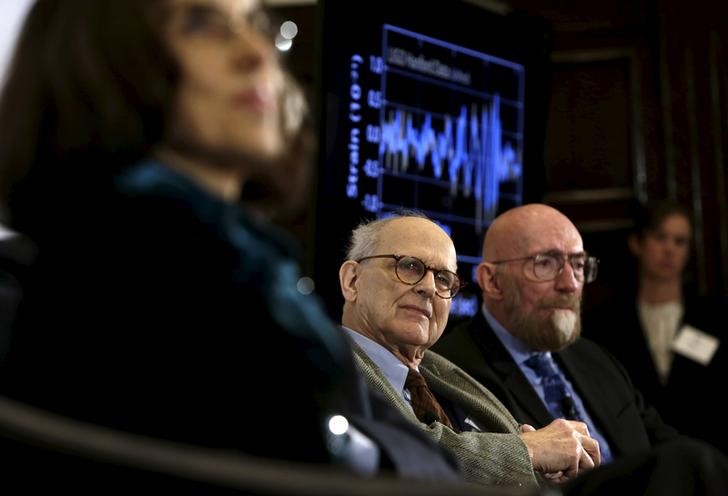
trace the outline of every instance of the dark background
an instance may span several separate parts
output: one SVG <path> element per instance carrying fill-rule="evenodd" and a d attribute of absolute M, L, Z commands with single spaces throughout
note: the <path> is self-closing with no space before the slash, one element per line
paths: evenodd
<path fill-rule="evenodd" d="M 728 296 L 728 66 L 728 4 L 698 0 L 687 2 L 672 0 L 601 0 L 595 3 L 576 0 L 514 0 L 507 2 L 486 2 L 504 10 L 514 9 L 545 19 L 551 30 L 547 91 L 547 114 L 543 160 L 543 201 L 561 210 L 574 221 L 584 237 L 586 249 L 601 259 L 599 279 L 585 291 L 585 307 L 594 305 L 621 294 L 632 280 L 633 265 L 625 243 L 636 202 L 670 197 L 689 207 L 696 227 L 693 256 L 688 269 L 687 280 L 702 292 Z M 314 98 L 317 71 L 316 8 L 315 4 L 274 7 L 276 14 L 297 21 L 300 31 L 289 57 L 289 65 Z M 285 224 L 306 245 L 306 254 L 314 251 L 310 211 Z M 312 272 L 312 258 L 304 265 Z"/>

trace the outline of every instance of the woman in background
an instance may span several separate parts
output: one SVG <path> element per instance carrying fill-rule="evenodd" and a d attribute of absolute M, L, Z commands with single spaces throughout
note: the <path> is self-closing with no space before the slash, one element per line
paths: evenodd
<path fill-rule="evenodd" d="M 728 448 L 728 425 L 725 421 L 725 411 L 715 406 L 728 370 L 728 359 L 723 341 L 727 338 L 724 309 L 716 299 L 700 297 L 684 283 L 684 272 L 689 259 L 693 228 L 689 213 L 681 205 L 671 202 L 657 202 L 642 207 L 637 217 L 635 229 L 628 239 L 629 247 L 637 262 L 637 289 L 616 307 L 612 306 L 599 309 L 585 319 L 585 333 L 608 348 L 627 368 L 632 379 L 647 401 L 657 407 L 664 419 L 684 434 L 699 437 L 727 452 Z"/>

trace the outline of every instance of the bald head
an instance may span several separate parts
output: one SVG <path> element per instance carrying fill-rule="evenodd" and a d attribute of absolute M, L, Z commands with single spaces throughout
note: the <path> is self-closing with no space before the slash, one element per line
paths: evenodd
<path fill-rule="evenodd" d="M 425 352 L 442 334 L 447 323 L 452 299 L 442 295 L 435 276 L 442 270 L 457 272 L 457 261 L 455 248 L 449 235 L 435 223 L 425 217 L 401 216 L 362 225 L 353 232 L 349 259 L 342 264 L 339 271 L 341 290 L 345 300 L 342 318 L 344 326 L 382 345 L 409 367 L 416 367 Z M 424 275 L 416 281 L 410 276 L 419 274 L 413 258 L 423 265 Z"/>
<path fill-rule="evenodd" d="M 509 210 L 496 218 L 487 231 L 484 241 L 483 250 L 483 261 L 502 260 L 529 255 L 544 248 L 550 249 L 553 247 L 540 247 L 544 238 L 567 239 L 581 238 L 576 228 L 570 220 L 557 210 L 549 206 L 541 204 L 529 204 Z"/>
<path fill-rule="evenodd" d="M 553 208 L 542 204 L 530 204 L 507 211 L 492 223 L 485 236 L 483 252 L 483 261 L 478 267 L 477 278 L 483 292 L 483 300 L 490 314 L 512 334 L 533 350 L 542 351 L 554 351 L 560 349 L 574 341 L 580 333 L 579 313 L 584 276 L 583 270 L 585 254 L 581 237 L 572 222 L 565 216 Z M 544 277 L 544 270 L 548 271 L 553 266 L 553 278 L 550 273 Z"/>

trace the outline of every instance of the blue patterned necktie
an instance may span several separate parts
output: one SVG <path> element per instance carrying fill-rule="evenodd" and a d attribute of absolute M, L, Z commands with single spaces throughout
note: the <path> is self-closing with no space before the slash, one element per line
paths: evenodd
<path fill-rule="evenodd" d="M 548 408 L 554 418 L 565 418 L 571 420 L 576 420 L 583 421 L 582 417 L 578 411 L 572 397 L 569 393 L 565 383 L 555 366 L 551 358 L 544 353 L 537 353 L 526 360 L 525 364 L 534 371 L 542 380 L 542 384 L 544 391 L 544 398 Z"/>

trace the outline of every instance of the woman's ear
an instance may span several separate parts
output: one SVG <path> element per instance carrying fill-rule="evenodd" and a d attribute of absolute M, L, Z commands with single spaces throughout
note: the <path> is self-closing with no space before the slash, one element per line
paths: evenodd
<path fill-rule="evenodd" d="M 355 301 L 358 293 L 357 283 L 358 279 L 358 263 L 352 260 L 346 260 L 341 266 L 339 272 L 340 287 L 345 301 L 351 302 Z"/>
<path fill-rule="evenodd" d="M 497 266 L 487 262 L 481 262 L 477 268 L 477 277 L 478 283 L 482 290 L 484 301 L 486 298 L 493 300 L 501 300 L 503 297 L 503 293 L 497 275 Z"/>

